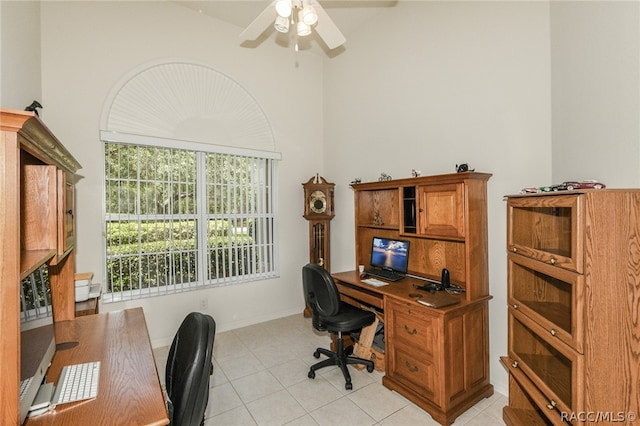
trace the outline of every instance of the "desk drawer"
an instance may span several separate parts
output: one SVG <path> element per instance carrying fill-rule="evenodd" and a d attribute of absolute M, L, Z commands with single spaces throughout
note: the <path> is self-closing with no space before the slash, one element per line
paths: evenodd
<path fill-rule="evenodd" d="M 414 352 L 403 346 L 393 345 L 392 350 L 389 374 L 392 378 L 426 398 L 440 405 L 440 401 L 436 397 L 435 386 L 436 369 L 433 363 L 421 356 L 422 354 Z"/>
<path fill-rule="evenodd" d="M 395 344 L 399 344 L 414 348 L 419 348 L 422 356 L 433 357 L 433 351 L 437 344 L 436 338 L 438 317 L 426 313 L 424 309 L 409 302 L 399 302 L 392 299 L 387 299 L 385 309 L 387 325 L 386 326 L 387 332 L 391 332 L 391 338 Z"/>

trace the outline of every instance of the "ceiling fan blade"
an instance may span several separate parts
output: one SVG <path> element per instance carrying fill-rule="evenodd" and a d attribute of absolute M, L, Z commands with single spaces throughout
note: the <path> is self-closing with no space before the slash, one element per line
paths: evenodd
<path fill-rule="evenodd" d="M 274 24 L 277 14 L 275 7 L 276 0 L 274 0 L 271 4 L 264 9 L 241 33 L 239 38 L 246 40 L 256 40 L 269 26 Z"/>
<path fill-rule="evenodd" d="M 318 16 L 318 20 L 314 28 L 317 33 L 323 40 L 329 49 L 333 49 L 345 43 L 346 39 L 342 33 L 319 3 L 316 0 L 311 2 Z"/>

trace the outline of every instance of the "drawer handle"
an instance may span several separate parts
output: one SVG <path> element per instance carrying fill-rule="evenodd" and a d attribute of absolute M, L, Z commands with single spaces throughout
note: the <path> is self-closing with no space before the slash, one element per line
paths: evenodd
<path fill-rule="evenodd" d="M 550 333 L 551 333 L 552 336 L 556 336 L 557 335 L 557 331 L 555 329 L 551 329 Z"/>
<path fill-rule="evenodd" d="M 418 372 L 419 370 L 418 366 L 414 366 L 412 367 L 410 363 L 407 361 L 406 360 L 405 364 L 408 370 L 412 372 Z"/>
<path fill-rule="evenodd" d="M 513 361 L 512 363 L 512 367 L 514 368 L 518 368 L 518 363 L 517 361 Z"/>
<path fill-rule="evenodd" d="M 550 261 L 551 264 L 554 265 L 556 264 L 557 260 L 555 258 L 551 258 Z"/>
<path fill-rule="evenodd" d="M 517 247 L 512 247 L 512 251 L 515 253 L 517 253 Z"/>
<path fill-rule="evenodd" d="M 405 323 L 404 328 L 405 330 L 408 334 L 413 335 L 417 334 L 417 330 L 414 328 L 413 330 L 409 330 L 408 326 Z"/>
<path fill-rule="evenodd" d="M 513 304 L 513 308 L 516 309 L 518 309 L 518 305 L 517 304 Z"/>
<path fill-rule="evenodd" d="M 546 405 L 547 408 L 551 410 L 556 409 L 554 408 L 558 405 L 557 404 L 554 400 L 550 400 L 549 404 Z"/>

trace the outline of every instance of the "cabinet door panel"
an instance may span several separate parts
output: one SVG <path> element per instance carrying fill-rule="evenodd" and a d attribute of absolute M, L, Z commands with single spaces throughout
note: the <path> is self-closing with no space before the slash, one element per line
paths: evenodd
<path fill-rule="evenodd" d="M 56 231 L 57 227 L 56 218 L 56 166 L 38 165 L 27 165 L 22 168 L 22 187 L 23 195 L 21 201 L 21 249 L 26 250 L 44 250 L 56 248 Z"/>
<path fill-rule="evenodd" d="M 68 251 L 74 247 L 75 243 L 75 187 L 73 183 L 67 180 L 66 174 L 63 170 L 58 170 L 58 256 L 64 256 Z"/>
<path fill-rule="evenodd" d="M 418 214 L 419 214 L 419 219 L 418 223 L 421 234 L 431 236 L 456 237 L 463 238 L 465 234 L 464 223 L 464 187 L 462 183 L 459 184 L 447 184 L 420 186 L 418 190 L 420 198 Z"/>
<path fill-rule="evenodd" d="M 581 238 L 583 226 L 581 199 L 578 195 L 559 195 L 557 196 L 541 196 L 509 198 L 507 205 L 508 210 L 507 237 L 508 250 L 546 263 L 581 273 L 583 272 L 583 243 Z"/>
<path fill-rule="evenodd" d="M 545 425 L 565 426 L 568 424 L 562 420 L 562 414 L 558 409 L 527 377 L 521 370 L 517 368 L 518 364 L 506 357 L 500 357 L 501 363 L 506 367 L 509 372 L 509 407 L 505 407 L 505 416 L 513 420 L 512 424 Z"/>
<path fill-rule="evenodd" d="M 583 372 L 583 356 L 556 339 L 552 340 L 551 336 L 546 333 L 543 328 L 518 311 L 509 308 L 509 356 L 527 376 L 546 396 L 549 400 L 551 405 L 564 412 L 579 412 L 583 410 L 583 389 L 578 384 Z"/>
<path fill-rule="evenodd" d="M 545 328 L 547 333 L 568 344 L 582 354 L 584 333 L 582 329 L 583 325 L 580 315 L 583 311 L 584 299 L 584 279 L 582 275 L 533 260 L 510 252 L 508 258 L 508 300 L 511 307 L 524 313 Z"/>

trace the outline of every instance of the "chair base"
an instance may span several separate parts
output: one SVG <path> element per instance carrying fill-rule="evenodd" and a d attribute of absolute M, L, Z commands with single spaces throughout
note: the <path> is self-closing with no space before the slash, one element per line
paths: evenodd
<path fill-rule="evenodd" d="M 344 350 L 344 343 L 341 332 L 336 342 L 336 352 L 331 351 L 323 348 L 317 348 L 313 355 L 317 359 L 322 354 L 329 358 L 317 363 L 310 367 L 308 377 L 312 379 L 315 378 L 315 371 L 321 368 L 335 365 L 339 366 L 345 379 L 345 390 L 352 390 L 352 386 L 351 377 L 347 366 L 350 364 L 361 364 L 366 366 L 367 372 L 371 373 L 374 369 L 374 362 L 369 360 L 350 355 L 353 349 L 351 346 L 348 350 Z"/>

